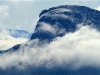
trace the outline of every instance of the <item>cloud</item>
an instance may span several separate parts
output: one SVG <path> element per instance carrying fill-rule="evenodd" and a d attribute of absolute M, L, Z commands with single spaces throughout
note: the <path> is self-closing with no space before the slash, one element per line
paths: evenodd
<path fill-rule="evenodd" d="M 49 32 L 55 34 L 59 34 L 67 32 L 66 31 L 64 28 L 61 28 L 57 27 L 57 24 L 59 24 L 59 23 L 53 24 L 55 25 L 51 25 L 48 23 L 43 22 L 39 22 L 37 23 L 41 26 L 37 28 L 39 29 L 37 30 L 42 31 Z"/>
<path fill-rule="evenodd" d="M 66 35 L 62 37 L 58 37 L 52 41 L 52 42 L 48 44 L 49 43 L 44 43 L 44 45 L 40 46 L 38 46 L 39 41 L 37 40 L 39 39 L 32 40 L 26 43 L 27 44 L 22 44 L 19 50 L 16 52 L 1 54 L 0 57 L 0 63 L 4 63 L 2 64 L 0 64 L 0 68 L 3 69 L 12 68 L 10 67 L 15 67 L 22 70 L 28 67 L 28 66 L 32 66 L 37 67 L 43 66 L 47 68 L 60 67 L 66 67 L 70 66 L 70 68 L 75 69 L 87 66 L 95 67 L 100 67 L 100 61 L 98 57 L 100 57 L 100 32 L 95 29 L 94 29 L 87 25 L 88 26 L 83 26 L 76 31 L 77 32 L 71 33 L 71 32 L 66 34 Z"/>
<path fill-rule="evenodd" d="M 100 6 L 99 6 L 96 8 L 95 9 L 100 11 Z"/>
<path fill-rule="evenodd" d="M 2 35 L 0 34 L 1 37 L 0 37 L 0 41 L 1 43 L 0 43 L 0 50 L 6 50 L 16 45 L 16 44 L 21 44 L 21 43 L 24 43 L 29 40 L 24 38 L 14 38 L 8 35 L 4 35 L 4 34 Z M 2 39 L 1 39 L 2 38 Z"/>
<path fill-rule="evenodd" d="M 57 29 L 58 28 L 56 28 L 53 26 L 52 26 L 49 24 L 42 22 L 37 23 L 41 26 L 37 29 L 39 30 L 46 31 L 53 33 L 56 33 Z"/>
<path fill-rule="evenodd" d="M 0 50 L 6 50 L 12 47 L 17 44 L 25 43 L 25 42 L 29 40 L 25 38 L 15 38 L 7 34 L 1 33 L 0 34 L 1 38 L 0 36 L 0 43 L 1 41 L 0 46 Z"/>
<path fill-rule="evenodd" d="M 16 38 L 12 37 L 13 36 L 9 33 L 15 34 L 16 32 L 11 31 L 13 32 L 9 31 L 7 31 L 5 27 L 1 26 L 0 27 L 0 50 L 6 50 L 12 47 L 17 44 L 26 43 L 24 42 L 28 41 L 28 39 L 23 37 Z"/>
<path fill-rule="evenodd" d="M 1 5 L 0 8 L 0 20 L 4 20 L 8 18 L 9 16 L 9 11 L 8 13 L 9 9 L 9 6 L 5 5 Z"/>

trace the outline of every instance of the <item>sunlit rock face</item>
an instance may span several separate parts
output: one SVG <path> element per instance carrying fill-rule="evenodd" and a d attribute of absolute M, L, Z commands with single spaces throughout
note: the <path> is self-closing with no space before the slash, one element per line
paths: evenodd
<path fill-rule="evenodd" d="M 52 39 L 56 38 L 54 37 L 62 36 L 69 32 L 73 32 L 77 29 L 77 25 L 80 24 L 87 25 L 91 25 L 91 26 L 96 28 L 100 30 L 100 12 L 96 10 L 83 6 L 69 5 L 61 5 L 63 6 L 54 7 L 47 9 L 49 10 L 44 10 L 40 13 L 39 17 L 40 17 L 39 21 L 38 21 L 34 32 L 32 36 L 31 35 L 31 39 L 35 39 L 37 38 L 41 40 L 45 40 L 52 41 Z"/>

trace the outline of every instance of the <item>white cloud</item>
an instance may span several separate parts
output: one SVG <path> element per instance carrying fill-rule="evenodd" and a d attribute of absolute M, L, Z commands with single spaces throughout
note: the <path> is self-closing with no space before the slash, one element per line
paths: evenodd
<path fill-rule="evenodd" d="M 59 34 L 67 32 L 66 31 L 64 28 L 61 28 L 57 27 L 57 24 L 59 24 L 59 23 L 53 24 L 55 25 L 51 25 L 48 23 L 43 22 L 39 22 L 37 23 L 41 26 L 37 29 L 39 30 L 46 31 L 50 32 L 54 34 Z"/>
<path fill-rule="evenodd" d="M 7 34 L 2 33 L 4 34 L 0 33 L 0 50 L 6 50 L 12 47 L 17 44 L 26 43 L 24 42 L 28 41 L 28 39 L 22 38 L 14 38 L 11 36 Z"/>
<path fill-rule="evenodd" d="M 52 26 L 49 24 L 43 22 L 39 22 L 37 23 L 41 26 L 37 29 L 40 30 L 47 31 L 52 33 L 56 33 L 56 30 L 54 26 Z"/>
<path fill-rule="evenodd" d="M 95 9 L 100 11 L 100 6 L 99 6 L 96 8 Z"/>
<path fill-rule="evenodd" d="M 54 41 L 49 44 L 45 44 L 40 47 L 39 47 L 37 43 L 39 43 L 38 40 L 38 39 L 30 41 L 25 44 L 21 45 L 19 51 L 12 53 L 8 54 L 10 53 L 1 54 L 0 57 L 0 63 L 4 63 L 2 64 L 0 64 L 0 68 L 4 69 L 9 68 L 12 66 L 14 66 L 20 69 L 26 69 L 24 68 L 30 65 L 35 66 L 43 66 L 49 68 L 51 68 L 57 66 L 66 67 L 70 65 L 71 68 L 78 68 L 86 66 L 96 67 L 100 67 L 100 61 L 98 57 L 100 57 L 100 32 L 95 29 L 92 28 L 88 26 L 83 26 L 75 32 L 73 33 L 67 33 L 65 36 L 56 38 Z M 21 65 L 19 64 L 20 62 L 21 64 Z"/>
<path fill-rule="evenodd" d="M 25 42 L 29 40 L 23 37 L 16 38 L 12 37 L 10 33 L 15 34 L 16 32 L 7 31 L 5 27 L 1 26 L 0 27 L 0 50 L 6 50 L 12 47 L 17 44 L 25 43 Z M 25 35 L 25 34 L 24 33 L 24 35 Z M 20 36 L 20 35 L 19 34 L 19 36 Z"/>
<path fill-rule="evenodd" d="M 9 9 L 9 6 L 5 5 L 1 5 L 0 8 L 0 20 L 4 20 L 8 18 L 9 16 L 9 11 L 8 13 Z"/>

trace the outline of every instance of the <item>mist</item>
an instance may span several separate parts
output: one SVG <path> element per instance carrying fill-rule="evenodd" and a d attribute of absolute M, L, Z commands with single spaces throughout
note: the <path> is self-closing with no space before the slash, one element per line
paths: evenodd
<path fill-rule="evenodd" d="M 93 28 L 87 25 L 88 26 L 84 26 L 80 27 L 73 33 L 70 32 L 66 34 L 66 35 L 62 37 L 58 37 L 54 39 L 51 43 L 46 43 L 46 40 L 45 43 L 43 45 L 39 46 L 38 47 L 39 40 L 37 39 L 35 39 L 26 43 L 27 44 L 22 44 L 20 48 L 17 52 L 13 52 L 9 53 L 9 52 L 4 54 L 0 54 L 0 67 L 2 70 L 6 70 L 6 69 L 14 67 L 19 70 L 23 70 L 29 66 L 40 67 L 44 67 L 48 69 L 51 69 L 55 67 L 64 67 L 74 69 L 78 69 L 82 67 L 89 66 L 93 67 L 98 68 L 100 67 L 100 59 L 99 61 L 100 54 L 99 49 L 100 51 L 100 33 L 97 29 L 93 29 Z"/>

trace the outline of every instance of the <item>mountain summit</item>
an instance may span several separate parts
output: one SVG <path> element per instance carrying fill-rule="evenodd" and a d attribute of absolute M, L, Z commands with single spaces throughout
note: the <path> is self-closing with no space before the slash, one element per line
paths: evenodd
<path fill-rule="evenodd" d="M 33 34 L 32 33 L 31 39 L 27 42 L 23 44 L 19 44 L 5 51 L 1 51 L 0 54 L 1 55 L 0 62 L 0 75 L 100 75 L 100 61 L 98 57 L 100 57 L 100 32 L 100 11 L 95 10 L 85 6 L 69 5 L 63 5 L 59 6 L 50 8 L 47 10 L 43 10 L 39 15 L 40 18 L 37 24 Z"/>
<path fill-rule="evenodd" d="M 69 32 L 73 32 L 76 31 L 78 23 L 79 24 L 83 24 L 83 26 L 88 25 L 89 25 L 100 30 L 100 11 L 95 10 L 85 6 L 69 5 L 62 5 L 60 6 L 54 7 L 47 9 L 49 10 L 44 10 L 40 13 L 39 17 L 40 17 L 39 21 L 38 21 L 34 32 L 32 36 L 31 35 L 31 40 L 34 39 L 38 38 L 38 39 L 42 40 L 46 40 L 50 41 L 55 38 L 59 36 L 62 36 Z"/>

